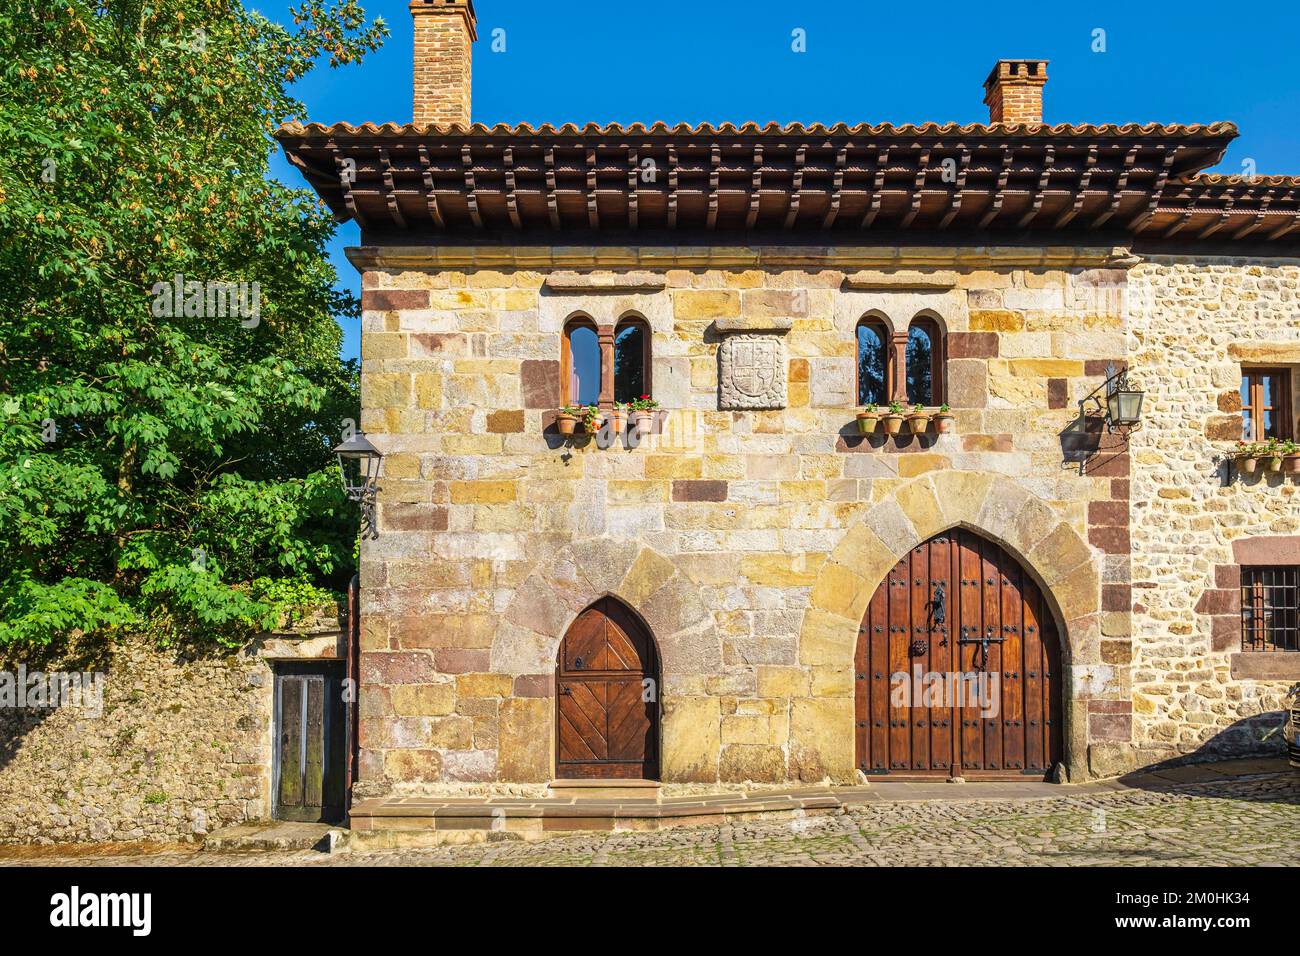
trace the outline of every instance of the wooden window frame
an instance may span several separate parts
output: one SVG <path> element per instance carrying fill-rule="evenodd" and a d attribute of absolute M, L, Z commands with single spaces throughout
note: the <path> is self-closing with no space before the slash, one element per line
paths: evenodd
<path fill-rule="evenodd" d="M 880 337 L 880 346 L 883 356 L 883 387 L 885 394 L 879 404 L 889 404 L 895 391 L 891 373 L 893 367 L 891 344 L 893 333 L 887 323 L 880 317 L 873 315 L 862 316 L 854 327 L 854 374 L 855 384 L 854 395 L 856 405 L 863 405 L 861 391 L 861 364 L 859 330 L 865 326 L 874 328 Z"/>
<path fill-rule="evenodd" d="M 1294 439 L 1292 423 L 1292 374 L 1290 369 L 1282 367 L 1243 367 L 1241 373 L 1249 401 L 1243 403 L 1242 412 L 1250 415 L 1243 414 L 1243 441 L 1264 442 L 1269 438 Z M 1273 406 L 1263 407 L 1263 380 L 1267 377 L 1273 377 L 1276 382 Z M 1276 436 L 1266 435 L 1262 426 L 1264 410 L 1273 411 Z M 1249 419 L 1251 435 L 1247 437 L 1245 425 Z"/>
<path fill-rule="evenodd" d="M 943 328 L 937 319 L 928 315 L 918 315 L 909 323 L 900 359 L 901 367 L 898 377 L 901 400 L 906 405 L 913 404 L 907 392 L 906 345 L 910 339 L 912 330 L 918 327 L 926 331 L 930 341 L 931 387 L 931 407 L 938 407 L 946 403 L 946 384 L 944 375 L 946 364 L 946 338 Z"/>
<path fill-rule="evenodd" d="M 1242 650 L 1246 652 L 1267 653 L 1300 651 L 1300 565 L 1248 565 L 1241 568 L 1241 606 Z M 1285 602 L 1265 604 L 1266 587 L 1272 591 L 1275 598 L 1277 592 L 1282 592 Z"/>
<path fill-rule="evenodd" d="M 946 386 L 947 336 L 942 322 L 933 315 L 923 314 L 915 316 L 904 331 L 895 331 L 887 320 L 876 313 L 870 313 L 859 318 L 854 328 L 854 398 L 856 404 L 860 404 L 861 388 L 858 346 L 858 330 L 865 325 L 872 326 L 883 335 L 885 352 L 885 404 L 897 401 L 906 406 L 911 404 L 907 391 L 907 347 L 912 329 L 919 325 L 928 332 L 931 343 L 931 359 L 932 407 L 939 407 L 947 402 Z"/>
<path fill-rule="evenodd" d="M 653 396 L 652 347 L 652 333 L 648 320 L 638 315 L 629 315 L 620 319 L 613 328 L 610 345 L 610 367 L 612 371 L 610 389 L 610 399 L 612 403 L 616 394 L 616 365 L 614 361 L 617 339 L 620 332 L 630 326 L 640 327 L 642 335 L 642 359 L 645 394 Z"/>
<path fill-rule="evenodd" d="M 596 333 L 599 346 L 601 336 L 599 326 L 589 317 L 582 315 L 576 315 L 567 320 L 563 327 L 561 349 L 561 406 L 577 405 L 576 398 L 570 393 L 573 367 L 573 359 L 570 338 L 573 331 L 578 328 L 587 328 Z M 604 384 L 606 378 L 603 359 L 602 361 L 599 392 L 603 396 Z"/>

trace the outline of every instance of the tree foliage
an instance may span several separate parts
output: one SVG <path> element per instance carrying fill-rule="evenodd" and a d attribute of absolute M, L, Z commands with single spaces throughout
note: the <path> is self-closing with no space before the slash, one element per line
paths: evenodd
<path fill-rule="evenodd" d="M 314 195 L 274 182 L 268 174 L 274 128 L 304 113 L 289 87 L 317 64 L 346 65 L 377 47 L 387 33 L 382 21 L 369 22 L 354 0 L 306 0 L 290 26 L 277 25 L 233 0 L 0 0 L 0 451 L 0 644 L 49 641 L 74 631 L 103 635 L 121 627 L 149 628 L 162 635 L 199 632 L 230 643 L 277 617 L 277 580 L 337 586 L 347 577 L 355 542 L 355 515 L 338 490 L 329 450 L 347 418 L 357 418 L 356 367 L 339 360 L 340 331 L 334 316 L 357 314 L 355 297 L 338 291 L 325 248 L 334 224 Z M 203 295 L 165 302 L 176 275 L 203 290 L 234 282 L 256 291 L 257 313 L 217 314 Z"/>

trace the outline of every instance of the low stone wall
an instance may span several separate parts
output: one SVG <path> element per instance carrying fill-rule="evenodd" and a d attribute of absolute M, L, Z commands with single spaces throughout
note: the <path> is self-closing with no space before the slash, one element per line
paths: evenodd
<path fill-rule="evenodd" d="M 318 610 L 288 631 L 267 635 L 234 653 L 205 642 L 165 648 L 138 636 L 121 637 L 109 647 L 64 649 L 55 653 L 0 651 L 0 843 L 194 840 L 217 828 L 271 816 L 273 688 L 272 658 L 335 658 L 346 649 L 335 608 Z M 100 674 L 102 694 L 83 694 L 80 707 L 17 706 L 5 699 L 6 675 L 17 675 L 21 666 L 30 683 L 33 673 Z"/>
<path fill-rule="evenodd" d="M 270 782 L 270 668 L 256 656 L 220 653 L 210 646 L 161 649 L 142 638 L 124 638 L 88 660 L 71 651 L 44 659 L 9 655 L 0 658 L 0 671 L 81 672 L 102 673 L 102 712 L 95 716 L 96 707 L 0 707 L 0 842 L 176 841 L 196 838 L 221 826 L 269 815 Z"/>

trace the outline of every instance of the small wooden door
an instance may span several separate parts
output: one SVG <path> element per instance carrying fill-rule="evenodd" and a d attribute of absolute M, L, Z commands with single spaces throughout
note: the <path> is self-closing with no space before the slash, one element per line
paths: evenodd
<path fill-rule="evenodd" d="M 278 819 L 317 822 L 338 822 L 343 816 L 346 734 L 345 710 L 338 663 L 280 663 L 275 669 L 275 705 L 274 816 Z"/>
<path fill-rule="evenodd" d="M 898 562 L 873 596 L 859 631 L 855 663 L 856 763 L 865 774 L 984 777 L 1045 776 L 1062 757 L 1061 696 L 1062 679 L 1057 631 L 1037 585 L 1012 557 L 996 545 L 970 532 L 953 530 L 923 543 Z"/>
<path fill-rule="evenodd" d="M 561 644 L 557 669 L 557 776 L 561 778 L 611 778 L 656 779 L 658 775 L 658 670 L 653 641 L 647 629 L 629 609 L 613 598 L 603 598 L 581 613 L 570 627 Z"/>

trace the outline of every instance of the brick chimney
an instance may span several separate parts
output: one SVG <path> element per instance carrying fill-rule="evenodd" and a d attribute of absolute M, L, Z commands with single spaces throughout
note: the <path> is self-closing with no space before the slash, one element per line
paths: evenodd
<path fill-rule="evenodd" d="M 990 123 L 1012 123 L 1039 124 L 1043 123 L 1042 94 L 1047 77 L 1046 68 L 1048 61 L 1040 59 L 1004 59 L 997 62 L 984 83 L 985 92 L 984 103 L 988 105 L 990 114 Z"/>
<path fill-rule="evenodd" d="M 416 125 L 470 124 L 471 92 L 471 59 L 472 43 L 476 38 L 476 18 L 472 0 L 411 0 L 409 5 L 414 27 L 414 58 L 413 62 L 414 92 L 413 120 Z"/>

